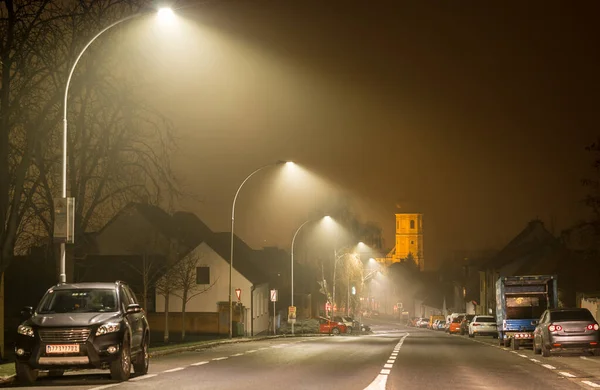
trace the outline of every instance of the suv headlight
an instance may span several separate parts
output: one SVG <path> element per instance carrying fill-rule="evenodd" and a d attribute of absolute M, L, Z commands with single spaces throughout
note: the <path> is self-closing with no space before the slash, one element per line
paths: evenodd
<path fill-rule="evenodd" d="M 25 335 L 25 336 L 34 337 L 34 332 L 32 327 L 25 325 L 19 325 L 17 330 L 18 334 Z"/>
<path fill-rule="evenodd" d="M 108 323 L 101 325 L 98 329 L 95 336 L 98 336 L 110 333 L 116 332 L 120 330 L 120 323 Z"/>

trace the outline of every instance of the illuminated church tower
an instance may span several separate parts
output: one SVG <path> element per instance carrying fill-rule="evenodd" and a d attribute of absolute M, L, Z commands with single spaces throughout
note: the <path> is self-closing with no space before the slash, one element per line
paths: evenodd
<path fill-rule="evenodd" d="M 421 271 L 424 271 L 423 243 L 423 215 L 419 213 L 398 213 L 396 216 L 396 225 L 395 246 L 393 250 L 387 255 L 385 259 L 377 259 L 389 263 L 395 263 L 400 262 L 407 258 L 411 254 L 416 264 Z"/>

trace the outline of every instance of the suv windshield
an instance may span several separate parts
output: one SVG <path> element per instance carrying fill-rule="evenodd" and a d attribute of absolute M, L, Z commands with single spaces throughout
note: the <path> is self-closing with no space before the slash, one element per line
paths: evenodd
<path fill-rule="evenodd" d="M 38 313 L 42 314 L 55 313 L 78 313 L 101 312 L 117 312 L 117 300 L 116 291 L 112 289 L 73 289 L 71 290 L 51 290 L 46 293 L 39 306 Z"/>

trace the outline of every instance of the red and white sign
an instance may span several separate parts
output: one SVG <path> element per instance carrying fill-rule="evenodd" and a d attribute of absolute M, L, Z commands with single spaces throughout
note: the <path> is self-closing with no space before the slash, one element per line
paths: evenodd
<path fill-rule="evenodd" d="M 275 302 L 278 301 L 278 290 L 272 289 L 274 290 L 270 290 L 270 300 L 271 302 Z"/>
<path fill-rule="evenodd" d="M 242 289 L 239 288 L 235 289 L 235 291 L 238 301 L 240 301 L 241 297 L 241 290 Z"/>

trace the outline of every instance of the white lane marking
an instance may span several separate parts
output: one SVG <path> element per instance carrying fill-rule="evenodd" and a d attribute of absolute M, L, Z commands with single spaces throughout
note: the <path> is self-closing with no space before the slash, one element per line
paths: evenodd
<path fill-rule="evenodd" d="M 576 376 L 570 373 L 566 372 L 559 372 L 557 373 L 563 376 L 571 378 L 575 378 Z"/>
<path fill-rule="evenodd" d="M 402 345 L 404 341 L 409 334 L 405 333 L 395 347 L 394 351 L 387 362 L 384 367 L 377 376 L 364 390 L 386 390 L 387 379 L 391 371 L 390 368 L 392 368 L 395 357 L 398 353 L 398 351 Z"/>
<path fill-rule="evenodd" d="M 250 350 L 246 351 L 246 353 L 253 353 L 258 351 L 256 350 Z"/>
<path fill-rule="evenodd" d="M 230 356 L 232 356 L 233 357 L 242 356 L 245 354 L 243 353 L 238 353 Z"/>
<path fill-rule="evenodd" d="M 580 356 L 581 359 L 592 362 L 600 364 L 600 360 L 592 359 L 589 358 L 584 356 Z"/>
<path fill-rule="evenodd" d="M 88 390 L 100 390 L 109 388 L 117 386 L 122 383 L 117 383 L 113 384 L 110 384 L 97 387 L 95 387 Z"/>
<path fill-rule="evenodd" d="M 269 348 L 267 347 L 263 347 L 261 348 L 257 349 L 259 350 L 264 350 Z M 298 342 L 299 341 L 295 342 L 298 343 Z"/>
<path fill-rule="evenodd" d="M 540 363 L 540 361 L 536 359 L 532 358 L 529 360 L 535 363 Z"/>
<path fill-rule="evenodd" d="M 590 381 L 583 381 L 581 382 L 591 387 L 596 388 L 600 388 L 600 384 L 595 383 Z"/>
<path fill-rule="evenodd" d="M 148 374 L 141 376 L 130 379 L 129 381 L 138 381 L 147 379 L 158 376 L 156 375 L 158 374 Z"/>
<path fill-rule="evenodd" d="M 511 353 L 515 353 L 516 355 L 517 351 L 510 351 Z"/>
<path fill-rule="evenodd" d="M 211 360 L 215 361 L 218 361 L 228 359 L 228 357 L 219 357 L 218 358 L 214 358 Z"/>
<path fill-rule="evenodd" d="M 170 373 L 180 371 L 184 369 L 184 367 L 178 367 L 176 368 L 175 368 L 168 370 L 163 371 L 163 373 Z"/>
<path fill-rule="evenodd" d="M 529 357 L 528 356 L 523 354 L 518 354 L 518 356 L 525 358 Z"/>
<path fill-rule="evenodd" d="M 203 362 L 199 362 L 191 364 L 191 366 L 198 366 L 210 363 L 207 361 L 201 361 Z"/>
<path fill-rule="evenodd" d="M 548 364 L 542 364 L 542 366 L 548 369 L 549 369 L 553 370 L 557 368 L 553 366 Z"/>

